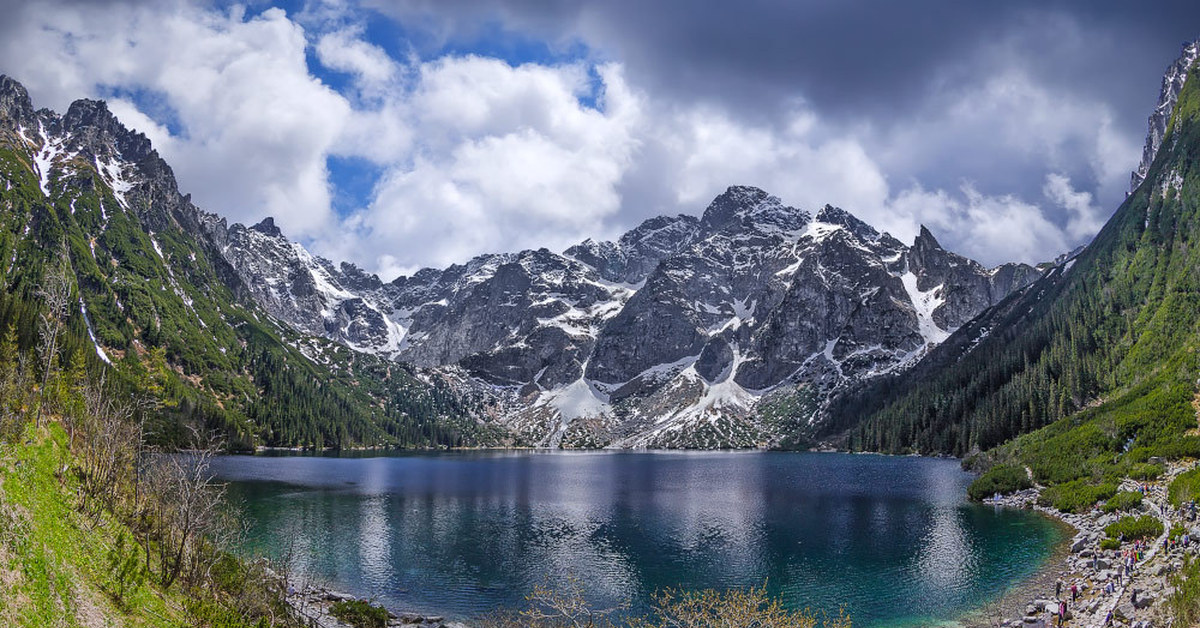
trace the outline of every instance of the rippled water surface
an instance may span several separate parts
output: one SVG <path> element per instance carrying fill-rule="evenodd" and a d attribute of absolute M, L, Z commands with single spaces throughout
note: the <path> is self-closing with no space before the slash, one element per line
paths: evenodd
<path fill-rule="evenodd" d="M 790 605 L 835 613 L 843 606 L 858 626 L 921 624 L 954 617 L 1003 591 L 1037 569 L 1063 537 L 1057 525 L 1035 514 L 968 504 L 964 492 L 971 478 L 951 460 L 803 453 L 449 453 L 370 457 L 226 457 L 216 467 L 252 524 L 246 550 L 279 557 L 292 550 L 293 570 L 399 609 L 441 613 L 464 618 L 498 607 L 518 608 L 533 585 L 577 576 L 596 605 L 611 605 L 628 600 L 636 612 L 654 591 L 664 587 L 717 588 L 766 584 Z"/>

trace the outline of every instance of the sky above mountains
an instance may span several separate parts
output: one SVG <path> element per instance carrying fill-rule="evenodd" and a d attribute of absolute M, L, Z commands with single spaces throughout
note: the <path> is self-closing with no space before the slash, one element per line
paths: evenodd
<path fill-rule="evenodd" d="M 612 237 L 654 215 L 698 212 L 730 184 L 756 185 L 803 209 L 835 204 L 910 243 L 923 222 L 946 247 L 989 263 L 1046 260 L 1089 240 L 1122 200 L 1140 152 L 1163 72 L 1184 42 L 1200 35 L 1200 3 L 1127 1 L 963 3 L 951 0 L 766 2 L 477 0 L 226 2 L 0 1 L 0 71 L 25 83 L 37 105 L 63 111 L 78 97 L 104 98 L 124 123 L 147 134 L 199 206 L 248 224 L 272 214 L 286 233 L 332 259 L 353 261 L 386 277 L 465 260 L 479 253 L 543 247 L 559 250 L 583 239 Z"/>

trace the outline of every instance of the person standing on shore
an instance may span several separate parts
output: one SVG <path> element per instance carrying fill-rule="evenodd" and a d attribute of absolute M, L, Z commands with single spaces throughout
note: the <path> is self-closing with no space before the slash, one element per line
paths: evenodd
<path fill-rule="evenodd" d="M 1067 606 L 1066 601 L 1059 601 L 1059 611 L 1058 613 L 1059 625 L 1060 628 L 1064 625 Z"/>
<path fill-rule="evenodd" d="M 1072 583 L 1070 589 L 1072 601 L 1072 604 L 1075 604 L 1077 602 L 1078 594 L 1078 586 L 1076 583 Z"/>
<path fill-rule="evenodd" d="M 1057 579 L 1055 587 L 1055 599 L 1061 598 L 1061 593 L 1063 584 L 1061 579 Z"/>

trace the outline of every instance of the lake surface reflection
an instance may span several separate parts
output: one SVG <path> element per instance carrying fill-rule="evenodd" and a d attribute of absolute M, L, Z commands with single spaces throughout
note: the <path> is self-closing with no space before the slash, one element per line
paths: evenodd
<path fill-rule="evenodd" d="M 808 607 L 834 614 L 844 607 L 858 626 L 920 624 L 953 618 L 1032 574 L 1062 539 L 1060 527 L 1039 515 L 966 503 L 965 488 L 971 479 L 953 460 L 803 453 L 631 453 L 486 453 L 401 454 L 383 457 L 226 457 L 217 462 L 217 470 L 252 525 L 246 550 L 280 558 L 292 547 L 292 568 L 338 588 L 377 599 L 395 608 L 468 617 L 500 607 L 519 608 L 532 586 L 578 577 L 597 606 L 630 601 L 636 613 L 660 587 L 721 588 L 764 584 L 793 607 Z"/>

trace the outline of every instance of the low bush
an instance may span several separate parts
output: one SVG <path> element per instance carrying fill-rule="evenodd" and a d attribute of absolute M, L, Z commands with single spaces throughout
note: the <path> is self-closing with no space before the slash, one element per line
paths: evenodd
<path fill-rule="evenodd" d="M 1117 485 L 1111 481 L 1097 484 L 1081 479 L 1049 487 L 1042 492 L 1038 499 L 1040 505 L 1051 507 L 1064 512 L 1073 513 L 1078 513 L 1086 511 L 1100 502 L 1106 501 L 1117 493 Z"/>
<path fill-rule="evenodd" d="M 1171 504 L 1178 507 L 1187 502 L 1200 498 L 1200 466 L 1177 476 L 1171 483 L 1168 488 L 1168 494 Z"/>
<path fill-rule="evenodd" d="M 1163 474 L 1165 470 L 1163 466 L 1158 464 L 1140 463 L 1131 466 L 1128 474 L 1130 478 L 1142 481 L 1150 481 L 1157 480 Z"/>
<path fill-rule="evenodd" d="M 373 605 L 368 602 L 359 600 L 339 601 L 331 606 L 330 613 L 336 618 L 357 628 L 386 628 L 389 616 L 385 608 Z"/>
<path fill-rule="evenodd" d="M 1014 465 L 995 465 L 974 480 L 968 488 L 968 495 L 971 500 L 980 501 L 997 493 L 1004 494 L 1031 488 L 1032 484 L 1024 468 Z"/>
<path fill-rule="evenodd" d="M 1116 550 L 1120 548 L 1120 541 L 1116 539 L 1106 538 L 1101 540 L 1100 547 L 1101 550 Z"/>
<path fill-rule="evenodd" d="M 1163 533 L 1163 524 L 1153 516 L 1145 515 L 1140 517 L 1126 516 L 1105 527 L 1105 532 L 1108 538 L 1129 541 L 1156 537 Z"/>
<path fill-rule="evenodd" d="M 1132 491 L 1121 491 L 1106 501 L 1102 507 L 1103 511 L 1107 513 L 1132 510 L 1140 507 L 1143 497 L 1141 493 Z"/>

